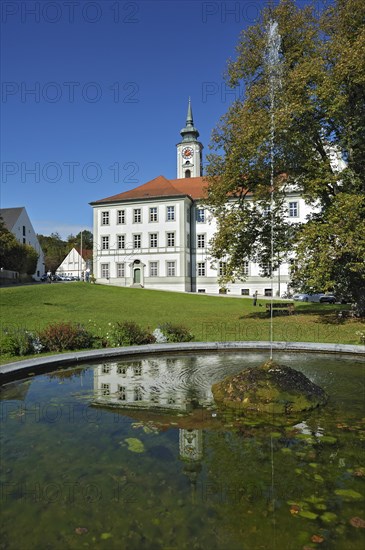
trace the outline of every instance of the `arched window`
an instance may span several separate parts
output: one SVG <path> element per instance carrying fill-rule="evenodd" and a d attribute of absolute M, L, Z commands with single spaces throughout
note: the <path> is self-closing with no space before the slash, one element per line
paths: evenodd
<path fill-rule="evenodd" d="M 191 172 L 190 170 L 186 170 L 185 173 L 185 178 L 190 178 L 191 176 Z"/>

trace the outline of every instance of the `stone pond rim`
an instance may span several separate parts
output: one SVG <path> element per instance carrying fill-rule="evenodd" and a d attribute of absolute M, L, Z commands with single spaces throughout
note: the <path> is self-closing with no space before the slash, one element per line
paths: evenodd
<path fill-rule="evenodd" d="M 258 368 L 254 367 L 248 368 L 237 374 L 228 377 L 212 386 L 212 393 L 217 404 L 234 409 L 239 409 L 243 412 L 252 413 L 275 414 L 279 415 L 288 414 L 311 410 L 326 403 L 328 398 L 324 390 L 312 382 L 302 373 L 290 367 L 281 365 L 269 360 Z"/>

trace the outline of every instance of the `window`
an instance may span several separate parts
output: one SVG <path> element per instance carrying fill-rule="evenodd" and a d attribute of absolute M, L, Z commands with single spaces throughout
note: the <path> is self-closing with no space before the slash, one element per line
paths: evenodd
<path fill-rule="evenodd" d="M 134 388 L 134 401 L 142 401 L 142 389 L 141 387 L 138 387 Z"/>
<path fill-rule="evenodd" d="M 246 276 L 250 275 L 249 274 L 249 263 L 248 261 L 244 261 L 242 265 L 243 265 L 243 274 Z"/>
<path fill-rule="evenodd" d="M 118 365 L 117 368 L 117 374 L 124 375 L 124 377 L 127 373 L 127 367 L 123 365 Z"/>
<path fill-rule="evenodd" d="M 109 248 L 109 236 L 102 236 L 101 241 L 101 246 L 102 250 L 108 250 Z"/>
<path fill-rule="evenodd" d="M 175 207 L 173 206 L 168 206 L 167 209 L 167 213 L 166 217 L 167 221 L 174 221 L 175 219 Z"/>
<path fill-rule="evenodd" d="M 204 289 L 198 289 L 198 293 L 206 293 L 206 290 Z"/>
<path fill-rule="evenodd" d="M 139 364 L 135 366 L 134 365 L 133 370 L 134 376 L 141 376 L 142 374 L 142 366 Z"/>
<path fill-rule="evenodd" d="M 152 222 L 157 222 L 158 220 L 158 212 L 157 207 L 151 207 L 149 210 L 149 221 Z"/>
<path fill-rule="evenodd" d="M 200 276 L 205 276 L 206 274 L 206 267 L 205 262 L 198 262 L 197 265 L 197 275 Z"/>
<path fill-rule="evenodd" d="M 158 262 L 156 261 L 154 261 L 149 263 L 149 273 L 150 277 L 153 277 L 158 276 Z"/>
<path fill-rule="evenodd" d="M 110 395 L 110 384 L 108 383 L 102 383 L 101 386 L 102 395 Z"/>
<path fill-rule="evenodd" d="M 117 263 L 117 277 L 125 277 L 125 263 Z"/>
<path fill-rule="evenodd" d="M 158 244 L 157 237 L 158 239 L 157 233 L 151 233 L 150 236 L 150 248 L 157 248 Z"/>
<path fill-rule="evenodd" d="M 151 389 L 150 398 L 151 402 L 155 403 L 159 403 L 159 394 L 160 390 L 156 387 L 151 387 Z"/>
<path fill-rule="evenodd" d="M 168 247 L 172 247 L 175 246 L 175 234 L 174 232 L 171 232 L 167 233 L 167 245 Z"/>
<path fill-rule="evenodd" d="M 175 261 L 169 261 L 171 262 L 167 262 L 167 276 L 175 276 L 176 272 Z"/>
<path fill-rule="evenodd" d="M 118 400 L 125 401 L 126 399 L 126 387 L 124 386 L 118 385 Z"/>
<path fill-rule="evenodd" d="M 298 202 L 289 202 L 288 208 L 289 212 L 289 217 L 298 217 Z"/>
<path fill-rule="evenodd" d="M 118 210 L 117 213 L 117 224 L 125 224 L 125 210 Z"/>
<path fill-rule="evenodd" d="M 120 249 L 124 249 L 125 247 L 125 235 L 118 235 L 117 238 L 117 248 Z"/>
<path fill-rule="evenodd" d="M 249 289 L 241 289 L 241 295 L 248 296 L 249 296 Z"/>
<path fill-rule="evenodd" d="M 198 208 L 196 211 L 196 221 L 200 223 L 205 222 L 205 209 L 201 208 Z"/>
<path fill-rule="evenodd" d="M 102 373 L 105 374 L 109 374 L 110 372 L 110 365 L 103 365 L 102 368 Z"/>
<path fill-rule="evenodd" d="M 139 208 L 133 210 L 133 219 L 134 223 L 141 223 L 141 209 Z"/>
<path fill-rule="evenodd" d="M 109 264 L 101 264 L 101 277 L 104 278 L 109 279 Z"/>
<path fill-rule="evenodd" d="M 197 248 L 205 248 L 205 234 L 198 234 L 197 237 Z"/>
<path fill-rule="evenodd" d="M 26 234 L 26 228 L 27 227 L 23 226 L 23 236 L 27 235 Z"/>
<path fill-rule="evenodd" d="M 219 264 L 218 272 L 219 276 L 223 276 L 226 275 L 226 269 L 227 265 L 226 262 L 222 261 L 220 261 Z"/>
<path fill-rule="evenodd" d="M 141 235 L 137 234 L 139 235 L 133 235 L 133 247 L 136 249 L 141 248 Z"/>
<path fill-rule="evenodd" d="M 109 225 L 109 212 L 107 211 L 103 211 L 101 214 L 101 225 Z"/>
<path fill-rule="evenodd" d="M 264 296 L 269 297 L 273 296 L 272 295 L 272 291 L 270 287 L 269 289 L 265 289 L 264 292 Z"/>
<path fill-rule="evenodd" d="M 185 173 L 185 178 L 190 178 L 191 176 L 191 172 L 190 170 L 186 170 Z"/>

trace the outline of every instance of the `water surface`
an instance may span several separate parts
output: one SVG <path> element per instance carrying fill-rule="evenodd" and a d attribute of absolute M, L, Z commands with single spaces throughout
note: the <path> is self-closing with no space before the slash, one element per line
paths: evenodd
<path fill-rule="evenodd" d="M 2 513 L 0 549 L 63 549 L 67 548 L 170 549 L 298 549 L 310 547 L 356 550 L 363 546 L 364 495 L 365 384 L 363 359 L 326 355 L 276 353 L 274 359 L 302 371 L 330 395 L 326 407 L 279 425 L 269 419 L 258 426 L 248 417 L 234 418 L 224 411 L 216 410 L 210 389 L 212 384 L 249 366 L 260 365 L 267 357 L 263 353 L 223 353 L 145 358 L 132 361 L 123 360 L 68 369 L 5 385 L 2 390 L 1 461 Z"/>

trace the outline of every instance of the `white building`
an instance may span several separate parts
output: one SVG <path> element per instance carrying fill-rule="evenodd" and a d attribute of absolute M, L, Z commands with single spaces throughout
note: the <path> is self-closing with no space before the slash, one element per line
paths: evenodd
<path fill-rule="evenodd" d="M 202 144 L 198 141 L 199 131 L 194 127 L 191 106 L 189 101 L 186 125 L 181 131 L 182 140 L 177 145 L 177 179 L 168 179 L 161 175 L 145 184 L 128 191 L 90 203 L 94 211 L 94 274 L 99 283 L 188 292 L 203 292 L 216 294 L 226 292 L 236 295 L 251 295 L 256 291 L 261 295 L 271 295 L 271 281 L 261 276 L 259 265 L 247 261 L 247 279 L 227 285 L 226 289 L 220 289 L 217 278 L 224 267 L 223 261 L 214 267 L 209 256 L 208 245 L 216 229 L 216 222 L 211 214 L 202 205 L 207 184 L 202 175 Z M 304 221 L 309 211 L 307 205 L 296 191 L 287 194 L 288 217 L 295 222 Z M 273 277 L 273 292 L 280 295 L 287 290 L 289 279 L 288 264 L 283 264 Z"/>
<path fill-rule="evenodd" d="M 55 272 L 57 275 L 64 276 L 84 278 L 86 273 L 90 273 L 92 257 L 92 250 L 85 250 L 80 251 L 75 248 L 72 248 Z"/>
<path fill-rule="evenodd" d="M 37 237 L 27 213 L 25 207 L 19 207 L 17 208 L 6 208 L 0 209 L 0 215 L 5 223 L 5 227 L 15 236 L 19 243 L 32 246 L 36 251 L 38 255 L 37 266 L 33 278 L 38 281 L 45 272 L 44 254 L 42 250 Z"/>

